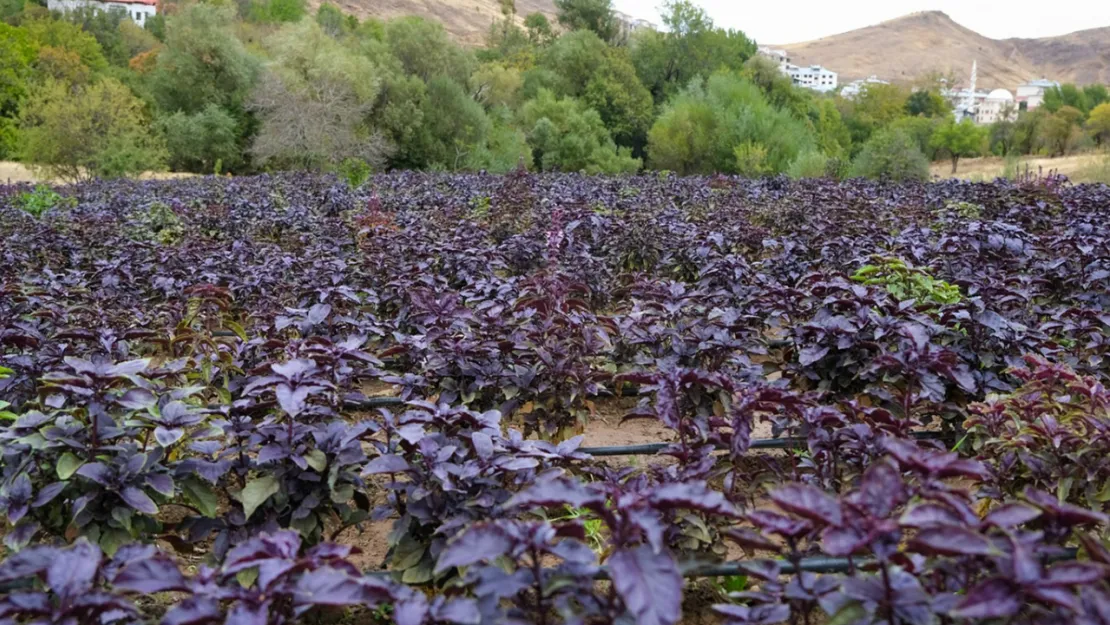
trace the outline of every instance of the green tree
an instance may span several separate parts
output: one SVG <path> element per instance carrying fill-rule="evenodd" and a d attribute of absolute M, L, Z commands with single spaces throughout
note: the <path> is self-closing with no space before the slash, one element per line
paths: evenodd
<path fill-rule="evenodd" d="M 329 2 L 324 2 L 318 8 L 315 19 L 323 31 L 334 38 L 338 38 L 347 33 L 350 25 L 342 11 L 335 5 Z"/>
<path fill-rule="evenodd" d="M 535 12 L 525 16 L 524 25 L 529 38 L 533 45 L 542 46 L 547 45 L 553 41 L 555 36 L 553 29 L 547 17 L 543 13 Z"/>
<path fill-rule="evenodd" d="M 652 166 L 685 174 L 741 171 L 737 148 L 742 150 L 745 163 L 751 164 L 754 156 L 761 153 L 760 167 L 767 173 L 785 172 L 801 153 L 815 149 L 815 140 L 807 123 L 770 104 L 760 89 L 750 81 L 733 73 L 718 73 L 705 82 L 695 81 L 667 105 L 651 129 L 648 150 Z"/>
<path fill-rule="evenodd" d="M 1017 151 L 1016 140 L 1016 122 L 1008 120 L 1000 120 L 990 126 L 988 134 L 988 144 L 990 152 L 997 156 L 1007 156 Z"/>
<path fill-rule="evenodd" d="M 1051 112 L 1055 113 L 1064 107 L 1071 107 L 1076 109 L 1085 114 L 1090 108 L 1086 98 L 1085 92 L 1069 82 L 1056 87 L 1051 87 L 1045 91 L 1043 106 Z"/>
<path fill-rule="evenodd" d="M 614 41 L 619 33 L 619 26 L 613 11 L 611 0 L 555 0 L 558 22 L 569 30 L 590 30 L 604 41 Z"/>
<path fill-rule="evenodd" d="M 859 94 L 854 99 L 838 98 L 837 102 L 843 118 L 851 133 L 853 145 L 860 146 L 866 143 L 874 132 L 889 125 L 897 119 L 906 116 L 906 103 L 909 96 L 903 87 L 891 84 L 870 83 L 865 85 Z"/>
<path fill-rule="evenodd" d="M 75 88 L 55 81 L 48 82 L 33 91 L 21 116 L 22 157 L 27 162 L 53 176 L 75 182 L 95 177 L 119 177 L 163 168 L 166 156 L 165 148 L 150 127 L 143 112 L 143 105 L 125 86 L 113 79 L 105 78 L 84 87 Z"/>
<path fill-rule="evenodd" d="M 95 72 L 106 69 L 108 64 L 100 45 L 92 35 L 82 30 L 81 26 L 67 21 L 48 18 L 37 18 L 29 20 L 25 20 L 22 26 L 34 42 L 41 46 L 48 46 L 73 52 L 81 58 L 82 63 Z"/>
<path fill-rule="evenodd" d="M 1110 102 L 1110 92 L 1105 85 L 1099 84 L 1090 84 L 1083 87 L 1083 93 L 1086 103 L 1092 110 L 1103 103 Z"/>
<path fill-rule="evenodd" d="M 850 170 L 850 175 L 854 177 L 866 177 L 891 180 L 897 182 L 913 180 L 925 181 L 929 176 L 929 163 L 913 139 L 903 132 L 884 129 L 873 134 L 856 157 Z"/>
<path fill-rule="evenodd" d="M 624 49 L 610 47 L 593 32 L 582 30 L 563 35 L 540 55 L 539 67 L 560 78 L 555 85 L 557 95 L 575 97 L 598 112 L 618 145 L 629 147 L 638 152 L 643 149 L 654 112 L 651 95 L 640 81 Z"/>
<path fill-rule="evenodd" d="M 525 135 L 513 125 L 512 113 L 507 107 L 500 107 L 489 114 L 491 124 L 484 142 L 475 146 L 466 159 L 466 169 L 483 170 L 492 173 L 506 173 L 515 169 L 522 164 L 527 168 L 532 167 L 532 154 Z"/>
<path fill-rule="evenodd" d="M 1097 145 L 1101 146 L 1110 139 L 1110 102 L 1103 102 L 1092 109 L 1089 115 L 1086 127 L 1091 136 L 1095 141 Z"/>
<path fill-rule="evenodd" d="M 200 112 L 191 115 L 180 111 L 157 121 L 157 125 L 164 137 L 169 156 L 168 164 L 175 171 L 188 171 L 200 173 L 212 173 L 217 162 L 223 171 L 234 171 L 242 163 L 242 153 L 239 145 L 238 124 L 235 118 L 215 104 L 209 104 Z"/>
<path fill-rule="evenodd" d="M 250 150 L 260 165 L 328 170 L 348 158 L 360 159 L 377 168 L 384 162 L 388 146 L 383 136 L 366 124 L 381 90 L 381 72 L 371 61 L 327 35 L 314 21 L 305 20 L 284 27 L 265 41 L 273 59 L 251 96 L 250 107 L 262 122 Z"/>
<path fill-rule="evenodd" d="M 215 104 L 237 116 L 257 79 L 260 69 L 260 62 L 248 52 L 232 30 L 235 23 L 235 14 L 232 7 L 201 3 L 183 5 L 179 12 L 168 18 L 166 44 L 158 55 L 156 68 L 151 75 L 151 90 L 155 100 L 162 110 L 172 112 L 198 113 L 210 104 Z"/>
<path fill-rule="evenodd" d="M 525 103 L 519 114 L 521 125 L 525 128 L 536 166 L 545 171 L 579 171 L 589 173 L 611 173 L 632 172 L 638 170 L 641 164 L 640 160 L 632 157 L 628 149 L 617 147 L 597 112 L 571 97 L 559 98 L 552 92 L 546 89 L 540 91 L 537 97 Z"/>
<path fill-rule="evenodd" d="M 410 151 L 410 160 L 422 168 L 455 170 L 466 168 L 475 151 L 483 145 L 490 129 L 490 123 L 482 106 L 468 95 L 460 84 L 445 76 L 436 76 L 427 83 L 427 95 L 423 102 L 423 122 L 416 134 L 414 144 L 408 147 Z"/>
<path fill-rule="evenodd" d="M 665 0 L 663 7 L 664 32 L 647 30 L 639 32 L 630 44 L 633 63 L 643 83 L 652 94 L 656 105 L 662 105 L 671 96 L 686 87 L 692 79 L 698 76 L 705 77 L 720 69 L 739 70 L 756 52 L 755 43 L 742 32 L 717 28 L 706 12 L 688 0 Z"/>
<path fill-rule="evenodd" d="M 905 107 L 906 113 L 911 116 L 932 117 L 943 117 L 951 114 L 951 107 L 942 95 L 932 90 L 919 89 L 912 92 L 906 100 Z"/>
<path fill-rule="evenodd" d="M 890 130 L 903 133 L 912 139 L 929 161 L 936 159 L 937 149 L 933 142 L 934 132 L 941 126 L 952 121 L 951 118 L 904 117 L 895 120 L 886 127 Z"/>
<path fill-rule="evenodd" d="M 406 17 L 389 21 L 385 27 L 385 39 L 391 51 L 401 63 L 405 72 L 419 77 L 426 82 L 436 76 L 446 76 L 460 84 L 466 84 L 475 64 L 473 56 L 453 42 L 449 37 L 441 24 L 418 17 Z"/>
<path fill-rule="evenodd" d="M 15 19 L 23 13 L 25 5 L 25 0 L 0 0 L 0 21 L 8 22 Z"/>
<path fill-rule="evenodd" d="M 38 56 L 38 47 L 25 30 L 0 22 L 0 158 L 9 158 L 16 147 L 16 126 L 15 119 L 27 94 L 33 71 L 32 64 Z"/>
<path fill-rule="evenodd" d="M 937 150 L 946 153 L 952 162 L 952 175 L 957 172 L 958 162 L 961 157 L 969 157 L 981 155 L 984 139 L 984 135 L 981 128 L 977 126 L 968 118 L 958 123 L 954 120 L 950 119 L 947 123 L 934 130 L 930 143 Z"/>
<path fill-rule="evenodd" d="M 388 156 L 388 163 L 390 167 L 401 169 L 416 169 L 425 165 L 416 147 L 416 143 L 424 121 L 425 103 L 427 96 L 427 85 L 419 78 L 398 73 L 385 76 L 382 90 L 371 116 L 372 126 L 383 134 L 393 148 Z"/>
<path fill-rule="evenodd" d="M 501 107 L 515 108 L 518 101 L 523 84 L 523 77 L 519 69 L 498 63 L 484 63 L 470 77 L 469 85 L 475 99 L 490 109 Z"/>

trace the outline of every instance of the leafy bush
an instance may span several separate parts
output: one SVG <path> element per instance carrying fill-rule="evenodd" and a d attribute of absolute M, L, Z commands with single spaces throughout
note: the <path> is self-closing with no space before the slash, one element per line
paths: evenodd
<path fill-rule="evenodd" d="M 353 191 L 362 187 L 369 179 L 372 173 L 372 170 L 368 163 L 360 159 L 354 158 L 347 158 L 339 166 L 339 172 L 340 176 L 346 183 L 349 189 Z"/>
<path fill-rule="evenodd" d="M 62 208 L 76 206 L 76 199 L 63 196 L 55 191 L 50 186 L 40 184 L 35 186 L 32 191 L 21 193 L 17 199 L 17 203 L 23 211 L 37 218 L 41 216 L 51 209 L 62 207 Z"/>
<path fill-rule="evenodd" d="M 831 177 L 835 178 L 836 165 L 832 163 L 826 156 L 817 151 L 807 151 L 799 155 L 790 165 L 786 173 L 793 178 L 822 178 L 830 175 L 830 166 L 834 174 Z"/>
<path fill-rule="evenodd" d="M 943 305 L 959 303 L 961 297 L 959 288 L 942 280 L 938 280 L 925 271 L 908 265 L 902 259 L 892 258 L 876 258 L 873 262 L 858 269 L 852 276 L 852 280 L 868 285 L 881 286 L 899 301 L 911 299 Z"/>
<path fill-rule="evenodd" d="M 877 133 L 864 145 L 860 153 L 855 157 L 850 172 L 850 176 L 883 179 L 899 182 L 916 180 L 921 181 L 929 178 L 929 162 L 914 141 L 902 132 L 884 130 Z"/>

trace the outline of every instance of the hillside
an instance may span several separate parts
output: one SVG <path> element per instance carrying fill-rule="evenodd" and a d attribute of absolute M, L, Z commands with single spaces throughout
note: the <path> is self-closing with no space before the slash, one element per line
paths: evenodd
<path fill-rule="evenodd" d="M 449 33 L 460 42 L 473 45 L 482 44 L 492 22 L 502 19 L 498 0 L 331 0 L 341 9 L 360 18 L 373 17 L 388 19 L 411 15 L 417 15 L 442 22 Z M 516 0 L 517 13 L 520 19 L 534 12 L 544 12 L 553 22 L 555 18 L 555 8 L 553 0 Z M 309 0 L 313 11 L 321 4 L 321 0 Z"/>
<path fill-rule="evenodd" d="M 1004 87 L 1012 90 L 1019 84 L 1033 78 L 1046 77 L 1064 82 L 1083 84 L 1095 82 L 1110 83 L 1110 27 L 1091 29 L 1051 38 L 995 40 L 979 34 L 955 22 L 942 11 L 916 13 L 868 27 L 807 42 L 774 46 L 788 50 L 796 64 L 820 64 L 840 73 L 841 83 L 873 75 L 896 82 L 906 82 L 932 71 L 949 74 L 962 81 L 968 78 L 972 60 L 978 61 L 978 85 L 982 88 Z"/>

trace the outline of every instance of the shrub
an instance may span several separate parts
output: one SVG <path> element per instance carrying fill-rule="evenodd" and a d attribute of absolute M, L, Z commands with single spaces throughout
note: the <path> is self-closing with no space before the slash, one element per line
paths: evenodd
<path fill-rule="evenodd" d="M 363 160 L 351 157 L 344 160 L 339 166 L 339 175 L 347 184 L 350 190 L 356 190 L 366 183 L 372 173 L 370 165 Z"/>
<path fill-rule="evenodd" d="M 76 204 L 75 198 L 67 198 L 59 194 L 49 186 L 39 184 L 32 191 L 23 193 L 18 196 L 18 204 L 23 211 L 37 218 L 42 216 L 47 211 L 60 206 L 72 206 Z"/>
<path fill-rule="evenodd" d="M 163 168 L 166 157 L 165 144 L 151 131 L 143 112 L 143 105 L 124 85 L 113 79 L 104 79 L 88 86 L 71 89 L 62 83 L 51 81 L 32 94 L 21 116 L 22 155 L 24 160 L 45 171 L 48 175 L 76 182 L 95 177 L 120 177 Z"/>
<path fill-rule="evenodd" d="M 880 131 L 867 142 L 854 161 L 850 171 L 851 177 L 881 178 L 899 182 L 913 180 L 923 181 L 929 178 L 929 162 L 913 140 L 907 134 L 897 131 Z"/>
<path fill-rule="evenodd" d="M 820 152 L 815 150 L 801 153 L 791 164 L 787 171 L 788 175 L 793 178 L 818 178 L 825 177 L 830 175 L 830 166 L 832 166 L 834 175 L 836 165 L 833 161 Z M 837 177 L 833 175 L 829 177 Z"/>

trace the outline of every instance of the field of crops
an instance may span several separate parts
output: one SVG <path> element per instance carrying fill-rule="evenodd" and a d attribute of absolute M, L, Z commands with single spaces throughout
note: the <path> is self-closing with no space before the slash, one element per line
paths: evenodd
<path fill-rule="evenodd" d="M 1017 183 L 908 185 L 719 178 L 534 176 L 400 174 L 379 176 L 355 191 L 331 177 L 301 175 L 94 183 L 50 192 L 0 186 L 0 505 L 6 554 L 0 568 L 0 623 L 162 623 L 166 625 L 326 623 L 839 624 L 1054 623 L 1110 624 L 1110 364 L 1110 189 L 1042 179 Z"/>

